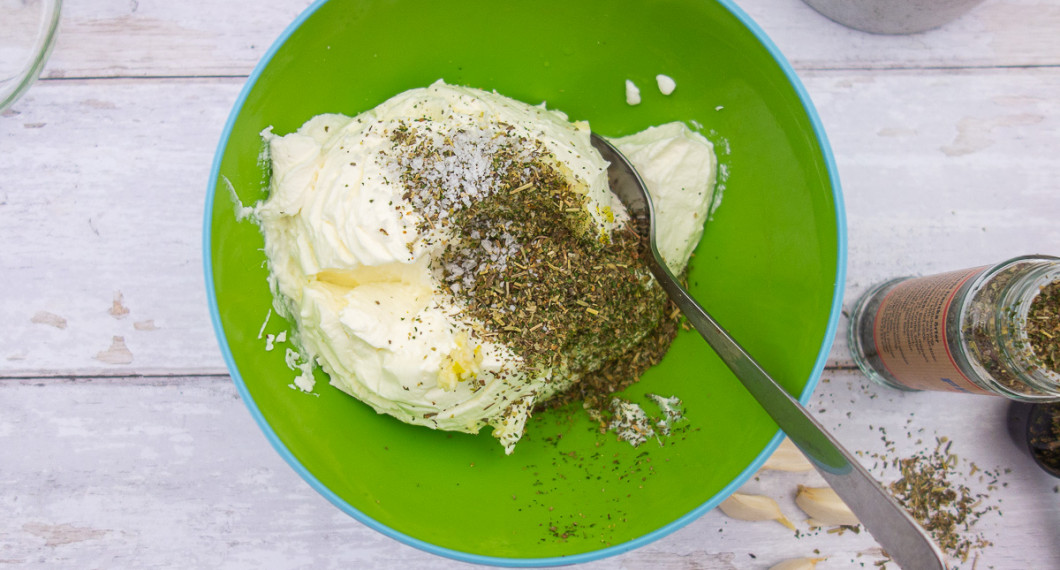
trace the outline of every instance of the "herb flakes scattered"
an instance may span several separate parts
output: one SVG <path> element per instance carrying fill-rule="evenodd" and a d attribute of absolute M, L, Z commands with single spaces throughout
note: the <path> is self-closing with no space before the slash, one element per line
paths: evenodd
<path fill-rule="evenodd" d="M 932 451 L 921 450 L 908 457 L 889 459 L 883 455 L 875 454 L 874 458 L 886 462 L 898 471 L 899 478 L 886 486 L 894 497 L 933 538 L 942 550 L 951 558 L 965 562 L 979 550 L 993 544 L 973 528 L 982 516 L 999 508 L 995 505 L 987 504 L 989 497 L 984 493 L 976 493 L 961 481 L 969 469 L 963 466 L 957 455 L 951 451 L 952 441 L 945 437 L 937 437 L 935 447 Z M 981 472 L 980 478 L 987 480 L 987 489 L 997 489 L 1000 471 L 984 471 L 977 467 L 975 472 Z M 885 440 L 890 451 L 893 457 L 893 443 Z"/>

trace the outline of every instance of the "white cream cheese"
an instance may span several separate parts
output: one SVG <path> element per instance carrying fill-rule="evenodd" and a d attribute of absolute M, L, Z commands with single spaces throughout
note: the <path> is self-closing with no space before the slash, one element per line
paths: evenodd
<path fill-rule="evenodd" d="M 676 82 L 670 77 L 664 74 L 660 74 L 656 76 L 657 85 L 660 91 L 664 95 L 671 95 L 676 88 Z"/>
<path fill-rule="evenodd" d="M 682 123 L 674 122 L 658 126 L 612 141 L 635 167 L 648 187 L 657 218 L 656 229 L 657 247 L 672 272 L 678 274 L 684 269 L 701 237 L 714 195 L 717 164 L 712 145 L 701 135 L 692 131 Z"/>
<path fill-rule="evenodd" d="M 564 114 L 474 89 L 439 83 L 405 92 L 356 117 L 326 114 L 313 118 L 294 133 L 281 136 L 265 131 L 272 171 L 270 195 L 254 209 L 264 235 L 276 310 L 296 324 L 292 337 L 304 358 L 321 366 L 334 385 L 377 410 L 409 423 L 472 434 L 488 424 L 509 453 L 520 437 L 533 406 L 578 380 L 564 376 L 564 365 L 528 376 L 513 348 L 490 340 L 485 323 L 473 322 L 445 290 L 431 264 L 438 257 L 445 228 L 425 229 L 425 207 L 445 217 L 438 204 L 419 204 L 411 198 L 394 164 L 416 169 L 416 157 L 394 156 L 394 133 L 412 124 L 453 148 L 458 168 L 440 159 L 422 173 L 440 184 L 455 186 L 449 211 L 480 199 L 497 184 L 490 161 L 476 159 L 476 152 L 489 146 L 497 131 L 535 141 L 558 161 L 568 180 L 588 197 L 585 204 L 598 233 L 605 238 L 622 219 L 622 207 L 607 188 L 606 164 L 590 144 L 588 124 L 569 122 Z M 710 142 L 677 122 L 615 141 L 642 173 L 659 210 L 663 254 L 674 272 L 681 272 L 700 236 L 713 193 L 715 164 Z M 503 263 L 516 245 L 483 241 L 495 263 Z M 296 383 L 306 392 L 314 388 L 303 373 Z"/>

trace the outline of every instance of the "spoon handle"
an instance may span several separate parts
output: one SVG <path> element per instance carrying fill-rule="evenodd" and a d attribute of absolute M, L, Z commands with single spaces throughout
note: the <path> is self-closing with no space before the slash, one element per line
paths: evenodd
<path fill-rule="evenodd" d="M 676 280 L 662 262 L 653 246 L 649 265 L 658 282 L 723 361 L 777 424 L 811 461 L 826 481 L 845 502 L 892 559 L 902 568 L 921 570 L 946 569 L 941 551 L 921 527 L 825 429 L 802 405 L 770 377 L 762 368 L 690 295 Z"/>

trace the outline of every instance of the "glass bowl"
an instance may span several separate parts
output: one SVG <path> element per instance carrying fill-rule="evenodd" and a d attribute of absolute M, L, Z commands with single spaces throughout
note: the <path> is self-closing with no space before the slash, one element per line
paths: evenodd
<path fill-rule="evenodd" d="M 49 56 L 55 40 L 61 13 L 61 0 L 0 0 L 0 113 L 10 107 L 37 79 Z"/>

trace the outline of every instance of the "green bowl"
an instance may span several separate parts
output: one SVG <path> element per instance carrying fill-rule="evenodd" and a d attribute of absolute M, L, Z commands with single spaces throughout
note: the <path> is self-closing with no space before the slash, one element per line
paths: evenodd
<path fill-rule="evenodd" d="M 217 150 L 206 200 L 204 254 L 209 303 L 220 346 L 239 392 L 272 445 L 307 482 L 339 508 L 376 530 L 430 552 L 466 561 L 515 566 L 540 566 L 587 561 L 623 552 L 670 533 L 717 505 L 751 476 L 780 441 L 778 428 L 696 333 L 682 332 L 663 361 L 624 393 L 628 399 L 646 403 L 646 392 L 682 398 L 688 420 L 670 437 L 634 448 L 596 430 L 584 413 L 574 407 L 537 414 L 511 457 L 489 434 L 454 434 L 406 425 L 337 391 L 318 370 L 317 395 L 294 391 L 282 348 L 267 352 L 261 335 L 286 330 L 290 325 L 274 314 L 262 329 L 271 306 L 261 233 L 253 223 L 237 221 L 232 190 L 245 205 L 265 198 L 268 173 L 260 160 L 262 129 L 288 134 L 317 113 L 361 113 L 400 92 L 438 80 L 492 90 L 533 104 L 544 101 L 605 135 L 618 136 L 677 119 L 696 126 L 718 149 L 725 195 L 692 260 L 690 291 L 792 393 L 806 403 L 824 367 L 840 312 L 845 262 L 845 232 L 841 194 L 831 153 L 813 106 L 788 64 L 760 29 L 730 1 L 540 0 L 533 2 L 390 0 L 335 0 L 313 4 L 282 34 L 249 78 L 232 111 Z M 623 94 L 626 78 L 640 85 L 643 103 L 629 107 Z M 677 80 L 677 91 L 665 97 L 654 86 L 660 72 Z"/>

